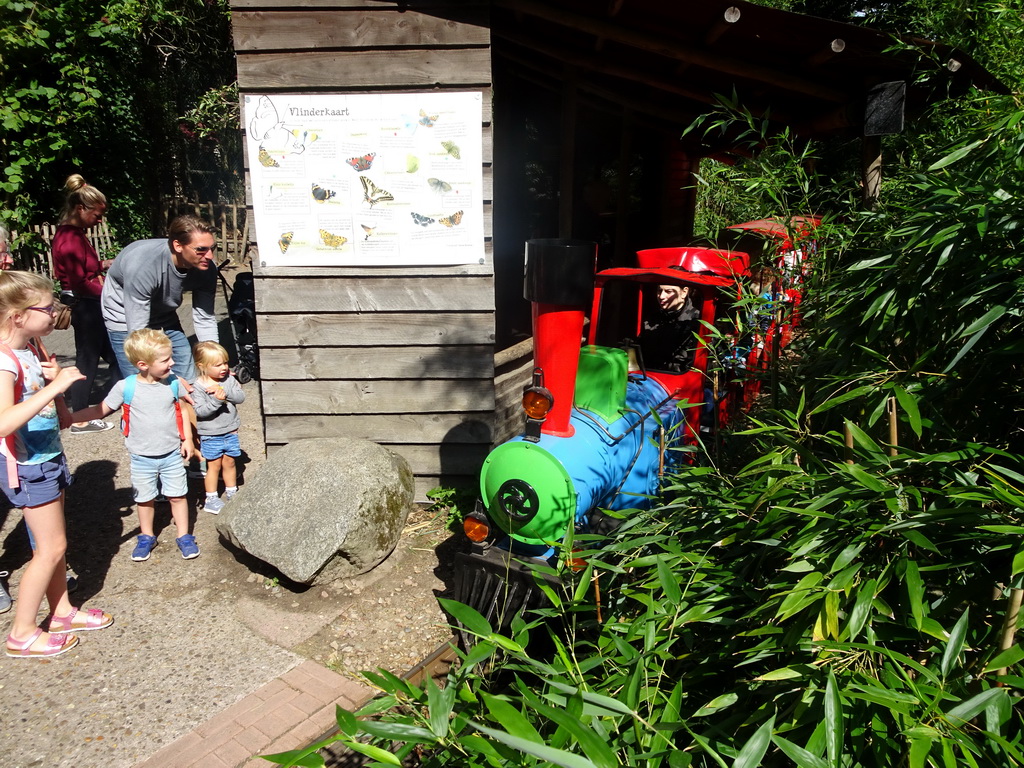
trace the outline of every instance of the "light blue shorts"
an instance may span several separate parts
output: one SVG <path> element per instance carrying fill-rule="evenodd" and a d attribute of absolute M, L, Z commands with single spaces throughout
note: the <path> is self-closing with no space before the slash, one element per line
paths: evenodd
<path fill-rule="evenodd" d="M 156 498 L 161 492 L 168 498 L 185 497 L 189 491 L 186 472 L 180 452 L 176 450 L 163 456 L 150 457 L 131 454 L 130 470 L 135 502 L 147 502 Z"/>
<path fill-rule="evenodd" d="M 241 453 L 239 437 L 237 432 L 233 432 L 222 435 L 200 435 L 200 450 L 203 457 L 208 461 L 219 459 L 223 456 L 240 457 Z"/>

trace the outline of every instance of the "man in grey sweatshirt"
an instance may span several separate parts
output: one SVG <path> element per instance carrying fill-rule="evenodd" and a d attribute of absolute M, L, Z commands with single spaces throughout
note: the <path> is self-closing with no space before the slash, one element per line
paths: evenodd
<path fill-rule="evenodd" d="M 124 341 L 133 330 L 147 327 L 164 331 L 171 339 L 175 373 L 191 383 L 197 376 L 188 339 L 183 330 L 177 311 L 181 304 L 184 290 L 192 290 L 193 320 L 198 341 L 219 341 L 214 309 L 217 275 L 213 252 L 214 238 L 208 224 L 193 216 L 179 216 L 171 222 L 167 240 L 142 240 L 131 243 L 118 254 L 107 274 L 101 294 L 102 317 L 124 378 L 136 371 L 124 353 Z"/>

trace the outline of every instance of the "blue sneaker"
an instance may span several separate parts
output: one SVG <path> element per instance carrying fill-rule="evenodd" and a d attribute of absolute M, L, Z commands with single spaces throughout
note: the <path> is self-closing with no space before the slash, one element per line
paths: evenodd
<path fill-rule="evenodd" d="M 138 562 L 147 561 L 150 557 L 151 551 L 155 548 L 157 541 L 155 536 L 140 534 L 137 538 L 137 544 L 131 555 L 132 560 Z"/>
<path fill-rule="evenodd" d="M 193 559 L 199 556 L 200 551 L 193 535 L 186 534 L 176 539 L 176 543 L 184 559 Z"/>

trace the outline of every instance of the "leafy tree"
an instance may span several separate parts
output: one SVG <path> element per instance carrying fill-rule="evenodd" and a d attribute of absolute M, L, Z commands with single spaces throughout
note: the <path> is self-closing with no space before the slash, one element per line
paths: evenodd
<path fill-rule="evenodd" d="M 969 2 L 965 0 L 759 0 L 758 4 L 847 23 L 867 26 L 899 36 L 914 37 L 942 42 L 968 52 L 998 78 L 1012 88 L 1018 87 L 1024 74 L 1024 41 L 1013 31 L 1020 28 L 1020 6 L 1005 0 L 982 0 Z"/>
<path fill-rule="evenodd" d="M 1024 410 L 1021 387 L 1022 319 L 1024 296 L 1020 254 L 1024 189 L 1020 179 L 1024 145 L 1024 112 L 1009 99 L 979 103 L 977 127 L 948 148 L 948 152 L 924 170 L 900 180 L 903 196 L 890 202 L 878 216 L 868 217 L 860 239 L 849 249 L 823 302 L 827 305 L 825 324 L 829 331 L 805 366 L 807 376 L 825 383 L 856 382 L 870 424 L 879 417 L 886 395 L 902 392 L 915 393 L 924 410 L 914 418 L 914 433 L 930 429 L 933 441 L 977 441 L 1024 454 L 1024 441 L 1016 419 L 1006 417 Z"/>
<path fill-rule="evenodd" d="M 158 209 L 162 196 L 190 192 L 199 187 L 209 196 L 211 185 L 189 177 L 189 163 L 200 155 L 179 128 L 179 116 L 196 107 L 201 96 L 212 87 L 226 85 L 235 79 L 226 0 L 207 3 L 196 0 L 157 2 L 78 0 L 0 0 L 0 120 L 4 128 L 0 141 L 4 160 L 0 180 L 0 218 L 20 230 L 37 221 L 52 219 L 61 202 L 58 192 L 67 174 L 78 171 L 112 197 L 111 218 L 125 240 L 151 234 L 159 217 Z"/>

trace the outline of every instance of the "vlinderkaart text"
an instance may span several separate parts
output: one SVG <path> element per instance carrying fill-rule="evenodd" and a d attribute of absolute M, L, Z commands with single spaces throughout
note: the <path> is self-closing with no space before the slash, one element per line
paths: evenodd
<path fill-rule="evenodd" d="M 322 117 L 324 116 L 335 117 L 349 116 L 349 110 L 347 107 L 343 109 L 319 108 L 311 108 L 289 107 L 289 117 Z"/>

